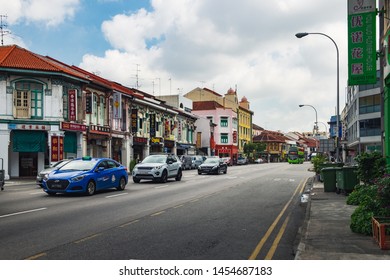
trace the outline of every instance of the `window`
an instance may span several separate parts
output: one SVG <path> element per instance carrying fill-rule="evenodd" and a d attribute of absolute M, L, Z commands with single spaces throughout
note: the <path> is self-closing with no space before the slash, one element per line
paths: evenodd
<path fill-rule="evenodd" d="M 13 114 L 15 118 L 36 118 L 43 119 L 43 85 L 39 83 L 26 81 L 16 82 L 13 97 L 14 103 Z"/>
<path fill-rule="evenodd" d="M 223 127 L 228 127 L 228 117 L 221 117 L 220 122 L 220 126 Z"/>
<path fill-rule="evenodd" d="M 222 133 L 221 136 L 221 144 L 227 144 L 229 142 L 228 135 L 227 133 Z"/>
<path fill-rule="evenodd" d="M 375 118 L 377 119 L 369 119 L 360 121 L 360 137 L 371 136 L 377 136 L 381 135 L 381 123 L 380 118 Z"/>
<path fill-rule="evenodd" d="M 360 98 L 359 101 L 359 114 L 364 114 L 376 112 L 380 112 L 380 103 L 381 103 L 379 94 L 375 95 Z"/>

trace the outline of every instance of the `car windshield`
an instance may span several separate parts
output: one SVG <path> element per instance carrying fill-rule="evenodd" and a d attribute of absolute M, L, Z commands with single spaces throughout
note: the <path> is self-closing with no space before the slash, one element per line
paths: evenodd
<path fill-rule="evenodd" d="M 220 160 L 217 158 L 207 158 L 204 163 L 211 163 L 215 164 L 219 163 Z"/>
<path fill-rule="evenodd" d="M 154 156 L 149 156 L 145 158 L 142 162 L 143 163 L 166 163 L 166 156 L 164 155 L 152 155 Z"/>
<path fill-rule="evenodd" d="M 63 160 L 61 161 L 60 161 L 54 164 L 52 167 L 60 168 L 61 167 L 70 161 L 68 160 Z"/>
<path fill-rule="evenodd" d="M 91 169 L 95 166 L 96 162 L 97 161 L 85 160 L 73 160 L 61 167 L 60 170 L 77 170 L 86 171 Z"/>

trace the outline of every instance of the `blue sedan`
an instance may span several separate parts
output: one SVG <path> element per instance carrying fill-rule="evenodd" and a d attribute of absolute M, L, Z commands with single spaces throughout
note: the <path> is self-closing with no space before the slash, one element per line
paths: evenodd
<path fill-rule="evenodd" d="M 127 168 L 116 161 L 108 158 L 100 158 L 84 157 L 82 158 L 74 159 L 58 169 L 46 174 L 42 184 L 45 192 L 50 195 L 54 195 L 57 193 L 84 193 L 87 195 L 92 195 L 97 191 L 111 188 L 115 188 L 120 191 L 124 190 L 128 182 L 128 177 Z"/>

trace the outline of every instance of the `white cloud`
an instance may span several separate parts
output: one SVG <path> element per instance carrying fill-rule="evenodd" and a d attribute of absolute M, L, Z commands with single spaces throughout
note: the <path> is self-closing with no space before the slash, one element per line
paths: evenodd
<path fill-rule="evenodd" d="M 46 26 L 54 26 L 64 22 L 64 20 L 74 17 L 77 9 L 80 4 L 80 0 L 49 0 L 51 1 L 43 0 L 0 0 L 0 6 L 3 14 L 7 14 L 9 24 L 14 24 L 23 21 L 30 23 L 36 23 L 43 24 Z"/>
<path fill-rule="evenodd" d="M 247 97 L 255 114 L 254 123 L 269 129 L 286 131 L 291 130 L 305 131 L 311 130 L 314 122 L 314 112 L 309 108 L 299 108 L 298 104 L 309 104 L 317 108 L 319 121 L 326 122 L 335 114 L 336 98 L 336 53 L 332 42 L 324 36 L 312 35 L 298 40 L 294 35 L 298 32 L 320 32 L 328 34 L 337 42 L 340 52 L 340 105 L 344 100 L 344 90 L 346 83 L 346 49 L 347 45 L 346 22 L 347 14 L 345 1 L 335 0 L 323 1 L 301 0 L 224 0 L 150 0 L 152 10 L 141 9 L 134 11 L 130 9 L 114 16 L 107 14 L 107 19 L 101 23 L 102 33 L 111 47 L 101 55 L 86 52 L 79 66 L 93 72 L 99 72 L 102 76 L 129 86 L 135 86 L 137 76 L 140 89 L 150 93 L 163 94 L 187 92 L 198 86 L 210 88 L 224 95 L 230 87 L 238 89 L 239 98 Z M 81 15 L 77 15 L 81 0 L 57 0 L 53 1 L 35 0 L 0 0 L 0 6 L 10 9 L 8 23 L 23 22 L 44 24 L 49 27 Z"/>

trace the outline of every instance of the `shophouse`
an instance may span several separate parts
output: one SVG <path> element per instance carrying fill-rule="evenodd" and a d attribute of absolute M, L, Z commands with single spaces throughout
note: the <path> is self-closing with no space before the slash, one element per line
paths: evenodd
<path fill-rule="evenodd" d="M 82 115 L 78 112 L 82 111 L 82 88 L 90 82 L 88 77 L 63 65 L 48 57 L 38 55 L 17 46 L 0 46 L 0 99 L 4 102 L 0 102 L 0 149 L 0 156 L 3 160 L 5 179 L 12 177 L 25 177 L 36 176 L 37 172 L 46 165 L 67 157 L 75 157 L 82 155 L 82 135 L 86 131 L 86 127 L 82 120 Z"/>
<path fill-rule="evenodd" d="M 215 143 L 215 155 L 222 157 L 231 157 L 234 163 L 237 159 L 238 155 L 238 126 L 237 113 L 230 108 L 226 108 L 221 105 L 215 101 L 198 101 L 193 103 L 193 112 L 201 118 L 209 120 L 209 124 L 217 124 L 214 128 L 213 135 Z"/>
<path fill-rule="evenodd" d="M 192 112 L 193 105 L 193 101 L 180 95 L 161 95 L 156 98 L 164 101 L 166 105 L 170 106 L 174 110 L 178 113 L 175 125 L 176 130 L 175 128 L 174 132 L 176 141 L 176 151 L 177 155 L 193 155 L 197 154 L 197 150 L 201 146 L 198 140 L 198 133 L 196 127 L 197 118 Z"/>
<path fill-rule="evenodd" d="M 283 133 L 275 131 L 264 130 L 260 135 L 253 137 L 253 143 L 262 143 L 266 144 L 266 149 L 262 154 L 262 158 L 267 162 L 277 162 L 284 161 L 288 150 L 287 143 L 290 139 L 286 138 Z"/>
<path fill-rule="evenodd" d="M 212 90 L 205 88 L 202 89 L 198 87 L 194 89 L 186 94 L 184 96 L 194 101 L 215 101 L 223 107 L 232 109 L 237 115 L 237 145 L 239 153 L 243 153 L 243 148 L 245 144 L 252 141 L 252 127 L 253 111 L 250 110 L 248 101 L 244 96 L 239 103 L 237 95 L 237 90 L 229 89 L 225 95 L 221 95 Z"/>

